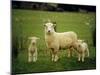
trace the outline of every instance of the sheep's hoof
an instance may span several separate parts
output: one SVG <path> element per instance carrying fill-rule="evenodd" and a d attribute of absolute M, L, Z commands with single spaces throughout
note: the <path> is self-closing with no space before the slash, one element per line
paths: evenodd
<path fill-rule="evenodd" d="M 54 60 L 54 62 L 57 62 L 57 60 Z"/>
<path fill-rule="evenodd" d="M 54 59 L 52 57 L 52 61 L 54 61 Z"/>
<path fill-rule="evenodd" d="M 69 58 L 72 56 L 68 55 L 68 59 Z"/>
<path fill-rule="evenodd" d="M 37 61 L 32 61 L 35 62 Z"/>
<path fill-rule="evenodd" d="M 90 55 L 86 56 L 89 57 L 89 56 Z"/>
<path fill-rule="evenodd" d="M 54 62 L 56 62 L 60 59 L 55 59 Z"/>
<path fill-rule="evenodd" d="M 33 61 L 29 59 L 28 61 L 29 63 Z"/>
<path fill-rule="evenodd" d="M 38 60 L 33 60 L 33 62 L 36 62 Z"/>
<path fill-rule="evenodd" d="M 77 60 L 80 61 L 80 59 Z"/>
<path fill-rule="evenodd" d="M 84 62 L 84 60 L 81 61 Z"/>
<path fill-rule="evenodd" d="M 28 61 L 28 63 L 31 63 L 33 61 Z"/>
<path fill-rule="evenodd" d="M 54 62 L 57 62 L 56 58 L 55 60 L 54 58 Z"/>

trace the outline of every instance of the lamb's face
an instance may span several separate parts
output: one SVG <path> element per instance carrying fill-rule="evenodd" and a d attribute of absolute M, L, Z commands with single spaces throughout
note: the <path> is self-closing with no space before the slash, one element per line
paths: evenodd
<path fill-rule="evenodd" d="M 32 45 L 35 45 L 36 43 L 36 39 L 32 39 L 31 42 Z"/>
<path fill-rule="evenodd" d="M 38 39 L 40 38 L 34 37 L 29 37 L 30 41 L 31 39 L 31 44 L 34 45 L 36 44 L 37 40 Z"/>
<path fill-rule="evenodd" d="M 45 32 L 48 34 L 52 34 L 54 31 L 55 24 L 50 22 L 46 23 L 45 23 L 44 27 L 45 25 Z"/>
<path fill-rule="evenodd" d="M 78 41 L 77 44 L 77 50 L 81 50 L 82 46 L 81 43 L 82 45 L 82 41 Z"/>

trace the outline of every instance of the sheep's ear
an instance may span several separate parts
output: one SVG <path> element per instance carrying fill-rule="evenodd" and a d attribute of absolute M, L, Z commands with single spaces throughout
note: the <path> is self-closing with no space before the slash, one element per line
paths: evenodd
<path fill-rule="evenodd" d="M 36 37 L 36 39 L 41 39 L 37 37 Z"/>
<path fill-rule="evenodd" d="M 28 37 L 28 39 L 32 39 L 32 37 Z"/>
<path fill-rule="evenodd" d="M 53 22 L 54 28 L 56 26 L 56 22 Z"/>
<path fill-rule="evenodd" d="M 46 26 L 46 22 L 44 22 L 43 24 L 44 28 Z"/>
<path fill-rule="evenodd" d="M 82 40 L 82 43 L 86 41 L 84 40 Z"/>
<path fill-rule="evenodd" d="M 86 42 L 86 40 L 82 40 L 82 43 Z"/>
<path fill-rule="evenodd" d="M 43 24 L 44 27 L 47 25 Z"/>

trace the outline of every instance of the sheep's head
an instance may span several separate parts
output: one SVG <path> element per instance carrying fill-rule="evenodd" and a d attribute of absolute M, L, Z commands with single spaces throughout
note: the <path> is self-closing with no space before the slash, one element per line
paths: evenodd
<path fill-rule="evenodd" d="M 35 45 L 37 41 L 37 39 L 41 39 L 37 37 L 30 37 L 27 39 L 31 40 L 31 44 Z"/>
<path fill-rule="evenodd" d="M 45 22 L 44 27 L 45 25 L 45 32 L 48 34 L 53 34 L 51 33 L 55 32 L 56 22 L 54 22 L 48 21 L 50 22 Z"/>
<path fill-rule="evenodd" d="M 78 40 L 78 42 L 76 44 L 77 50 L 80 50 L 82 47 L 82 45 L 80 44 L 84 43 L 84 40 Z"/>

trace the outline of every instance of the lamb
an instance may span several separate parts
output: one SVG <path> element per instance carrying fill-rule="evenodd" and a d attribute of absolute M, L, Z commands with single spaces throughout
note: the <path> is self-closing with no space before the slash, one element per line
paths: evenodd
<path fill-rule="evenodd" d="M 27 39 L 31 40 L 31 41 L 28 48 L 28 62 L 33 62 L 31 61 L 36 62 L 37 60 L 37 46 L 36 45 L 37 39 L 40 39 L 36 37 L 30 37 Z"/>
<path fill-rule="evenodd" d="M 78 40 L 78 42 L 76 44 L 76 49 L 78 53 L 78 61 L 82 60 L 83 63 L 84 61 L 84 60 L 86 53 L 89 58 L 89 51 L 88 46 L 86 42 L 83 41 L 85 40 Z"/>
<path fill-rule="evenodd" d="M 54 62 L 58 61 L 59 57 L 58 56 L 59 49 L 64 48 L 68 49 L 68 57 L 72 56 L 70 55 L 71 53 L 71 49 L 74 45 L 76 41 L 77 43 L 77 34 L 76 33 L 72 31 L 59 33 L 57 31 L 56 33 L 54 29 L 56 25 L 56 22 L 53 22 L 49 21 L 44 24 L 45 28 L 45 40 L 47 47 L 47 48 L 51 49 L 52 59 L 53 63 Z"/>

